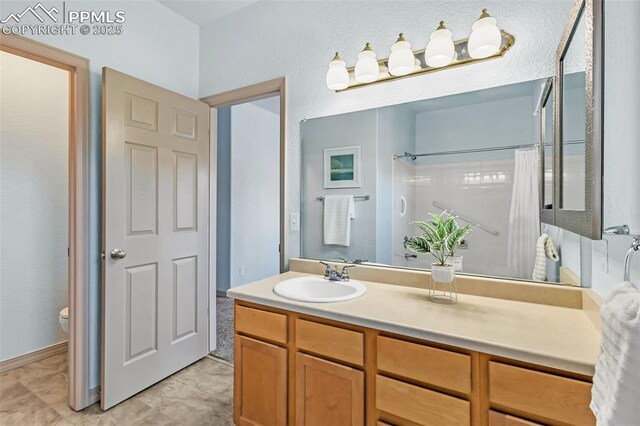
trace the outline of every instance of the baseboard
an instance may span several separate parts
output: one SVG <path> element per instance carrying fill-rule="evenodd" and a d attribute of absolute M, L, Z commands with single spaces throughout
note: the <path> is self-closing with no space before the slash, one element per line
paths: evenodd
<path fill-rule="evenodd" d="M 35 351 L 34 351 L 5 360 L 0 362 L 0 374 L 26 365 L 35 362 L 39 361 L 58 354 L 66 352 L 68 347 L 68 341 L 64 341 Z"/>
<path fill-rule="evenodd" d="M 216 297 L 227 297 L 226 295 L 226 291 L 216 290 Z"/>

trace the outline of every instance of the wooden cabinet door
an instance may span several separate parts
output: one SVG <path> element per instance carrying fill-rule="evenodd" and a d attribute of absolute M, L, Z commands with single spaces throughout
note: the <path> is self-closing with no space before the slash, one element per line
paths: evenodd
<path fill-rule="evenodd" d="M 540 424 L 532 422 L 509 415 L 502 413 L 494 411 L 489 411 L 489 426 L 541 426 Z"/>
<path fill-rule="evenodd" d="M 237 425 L 268 426 L 286 426 L 287 416 L 287 349 L 242 336 L 236 335 L 234 344 L 235 354 L 234 383 L 234 421 Z"/>
<path fill-rule="evenodd" d="M 297 426 L 364 426 L 365 413 L 364 408 L 364 373 L 358 370 L 308 355 L 299 353 L 296 357 L 296 409 L 295 413 Z"/>

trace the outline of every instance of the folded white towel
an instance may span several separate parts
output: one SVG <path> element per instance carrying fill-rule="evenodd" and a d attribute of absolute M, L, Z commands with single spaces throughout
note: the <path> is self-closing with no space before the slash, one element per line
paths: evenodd
<path fill-rule="evenodd" d="M 640 424 L 640 291 L 628 283 L 623 283 L 614 287 L 602 306 L 600 313 L 602 321 L 602 338 L 593 380 L 592 399 L 590 406 L 596 417 L 598 426 L 628 426 Z"/>
<path fill-rule="evenodd" d="M 547 258 L 555 262 L 559 262 L 559 256 L 552 239 L 544 232 L 538 239 L 536 245 L 536 257 L 533 270 L 532 279 L 538 281 L 546 281 L 546 258 Z"/>
<path fill-rule="evenodd" d="M 355 212 L 354 199 L 353 195 L 326 195 L 324 201 L 324 245 L 333 245 L 350 246 L 350 235 L 351 219 L 355 219 Z"/>

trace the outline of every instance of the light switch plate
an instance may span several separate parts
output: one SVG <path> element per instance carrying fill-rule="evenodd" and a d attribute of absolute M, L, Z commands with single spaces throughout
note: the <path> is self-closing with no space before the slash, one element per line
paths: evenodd
<path fill-rule="evenodd" d="M 299 231 L 300 229 L 300 217 L 298 213 L 291 213 L 290 216 L 290 230 L 293 231 Z"/>

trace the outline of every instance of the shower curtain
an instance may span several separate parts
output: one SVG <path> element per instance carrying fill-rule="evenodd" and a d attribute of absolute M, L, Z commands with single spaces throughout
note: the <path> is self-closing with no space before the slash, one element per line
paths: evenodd
<path fill-rule="evenodd" d="M 538 177 L 538 152 L 536 148 L 515 150 L 515 166 L 509 222 L 508 249 L 508 267 L 512 277 L 516 278 L 531 279 L 534 266 L 536 251 L 536 242 L 540 234 L 539 198 Z"/>

